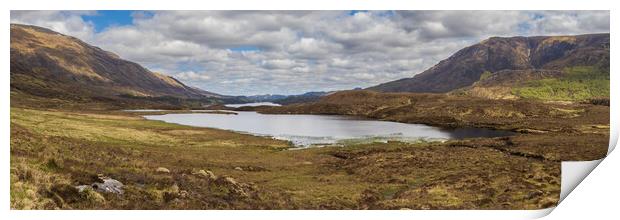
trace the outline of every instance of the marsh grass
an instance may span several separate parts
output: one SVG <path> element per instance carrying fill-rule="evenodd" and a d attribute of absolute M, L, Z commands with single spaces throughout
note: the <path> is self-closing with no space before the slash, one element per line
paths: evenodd
<path fill-rule="evenodd" d="M 473 148 L 449 147 L 453 142 L 429 142 L 349 143 L 344 147 L 313 148 L 291 151 L 289 142 L 214 129 L 198 128 L 146 120 L 135 114 L 118 112 L 43 110 L 11 108 L 11 209 L 352 209 L 379 208 L 384 209 L 417 208 L 457 209 L 482 208 L 530 209 L 546 207 L 542 200 L 556 200 L 559 189 L 559 164 L 507 155 L 489 148 Z M 92 183 L 100 173 L 125 183 L 125 193 L 120 195 L 90 191 L 79 193 L 74 186 Z M 194 174 L 199 170 L 211 170 L 218 178 L 210 179 Z M 532 170 L 538 172 L 542 178 L 525 179 Z M 158 166 L 168 168 L 171 173 L 157 173 Z M 522 196 L 536 190 L 542 191 L 532 197 Z M 224 177 L 233 177 L 235 183 L 226 182 Z M 484 198 L 489 198 L 488 202 L 480 202 Z"/>

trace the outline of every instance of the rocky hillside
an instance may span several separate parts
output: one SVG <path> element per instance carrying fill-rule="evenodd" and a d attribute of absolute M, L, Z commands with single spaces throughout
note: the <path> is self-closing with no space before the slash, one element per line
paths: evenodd
<path fill-rule="evenodd" d="M 96 97 L 100 99 L 112 99 L 120 97 L 147 98 L 153 98 L 162 97 L 188 99 L 205 99 L 221 97 L 219 95 L 188 86 L 169 76 L 150 71 L 140 65 L 123 59 L 112 53 L 86 43 L 76 38 L 68 36 L 40 27 L 15 24 L 11 24 L 10 60 L 11 86 L 12 94 L 17 93 L 40 97 L 63 99 L 84 99 L 84 97 Z"/>
<path fill-rule="evenodd" d="M 561 71 L 568 67 L 583 66 L 594 67 L 598 70 L 609 71 L 610 41 L 610 34 L 587 34 L 589 35 L 566 36 L 513 37 L 508 38 L 494 37 L 463 49 L 425 71 L 412 77 L 389 82 L 367 89 L 385 92 L 422 92 L 443 93 L 471 86 L 482 78 L 485 73 L 489 76 L 498 72 L 508 73 L 515 79 L 539 79 L 543 76 L 557 77 L 561 75 L 556 72 Z M 507 76 L 495 77 L 492 79 L 506 79 Z M 521 77 L 519 73 L 526 74 Z M 496 83 L 505 83 L 505 81 Z"/>

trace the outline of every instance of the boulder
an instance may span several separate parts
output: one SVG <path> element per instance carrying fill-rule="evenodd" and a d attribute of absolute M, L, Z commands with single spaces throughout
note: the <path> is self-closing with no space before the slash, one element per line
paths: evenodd
<path fill-rule="evenodd" d="M 103 178 L 102 181 L 104 182 L 98 182 L 91 184 L 92 189 L 93 189 L 98 192 L 110 193 L 119 194 L 123 194 L 123 189 L 122 189 L 124 185 L 120 181 L 110 178 Z"/>
<path fill-rule="evenodd" d="M 76 188 L 78 192 L 83 193 L 90 190 L 92 191 L 93 190 L 97 192 L 110 193 L 119 194 L 123 194 L 123 190 L 124 184 L 119 181 L 102 175 L 98 175 L 98 178 L 99 182 L 96 182 L 89 185 L 81 185 L 74 187 Z"/>

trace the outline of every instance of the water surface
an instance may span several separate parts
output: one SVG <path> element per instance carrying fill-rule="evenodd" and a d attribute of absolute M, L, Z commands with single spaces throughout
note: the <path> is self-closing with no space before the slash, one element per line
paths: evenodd
<path fill-rule="evenodd" d="M 229 107 L 236 108 L 240 107 L 249 106 L 253 107 L 260 106 L 281 106 L 280 104 L 269 102 L 256 102 L 254 103 L 233 104 L 227 104 L 224 106 Z"/>
<path fill-rule="evenodd" d="M 130 112 L 158 112 L 163 111 L 165 110 L 157 109 L 131 109 L 127 110 L 123 110 L 121 111 Z"/>
<path fill-rule="evenodd" d="M 426 125 L 373 120 L 347 116 L 309 115 L 294 115 L 284 114 L 280 115 L 266 114 L 261 114 L 254 112 L 245 112 L 237 111 L 238 115 L 226 114 L 191 113 L 187 114 L 171 114 L 144 116 L 148 119 L 199 127 L 207 127 L 265 136 L 271 136 L 277 139 L 290 141 L 297 146 L 340 144 L 352 142 L 384 142 L 392 140 L 401 141 L 436 140 L 457 139 L 476 137 L 494 137 L 511 135 L 512 132 L 475 128 L 444 129 Z"/>

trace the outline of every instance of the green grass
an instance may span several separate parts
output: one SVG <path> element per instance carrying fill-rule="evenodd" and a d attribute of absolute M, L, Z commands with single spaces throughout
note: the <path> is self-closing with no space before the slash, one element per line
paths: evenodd
<path fill-rule="evenodd" d="M 553 78 L 531 81 L 526 83 L 521 87 L 514 88 L 511 93 L 524 98 L 530 98 L 553 101 L 580 101 L 594 98 L 609 97 L 610 85 L 610 76 L 609 71 L 602 70 L 592 66 L 578 66 L 564 69 L 565 76 L 558 78 Z"/>
<path fill-rule="evenodd" d="M 486 71 L 482 73 L 479 79 L 480 80 L 484 80 L 490 77 L 492 74 L 490 71 Z"/>

